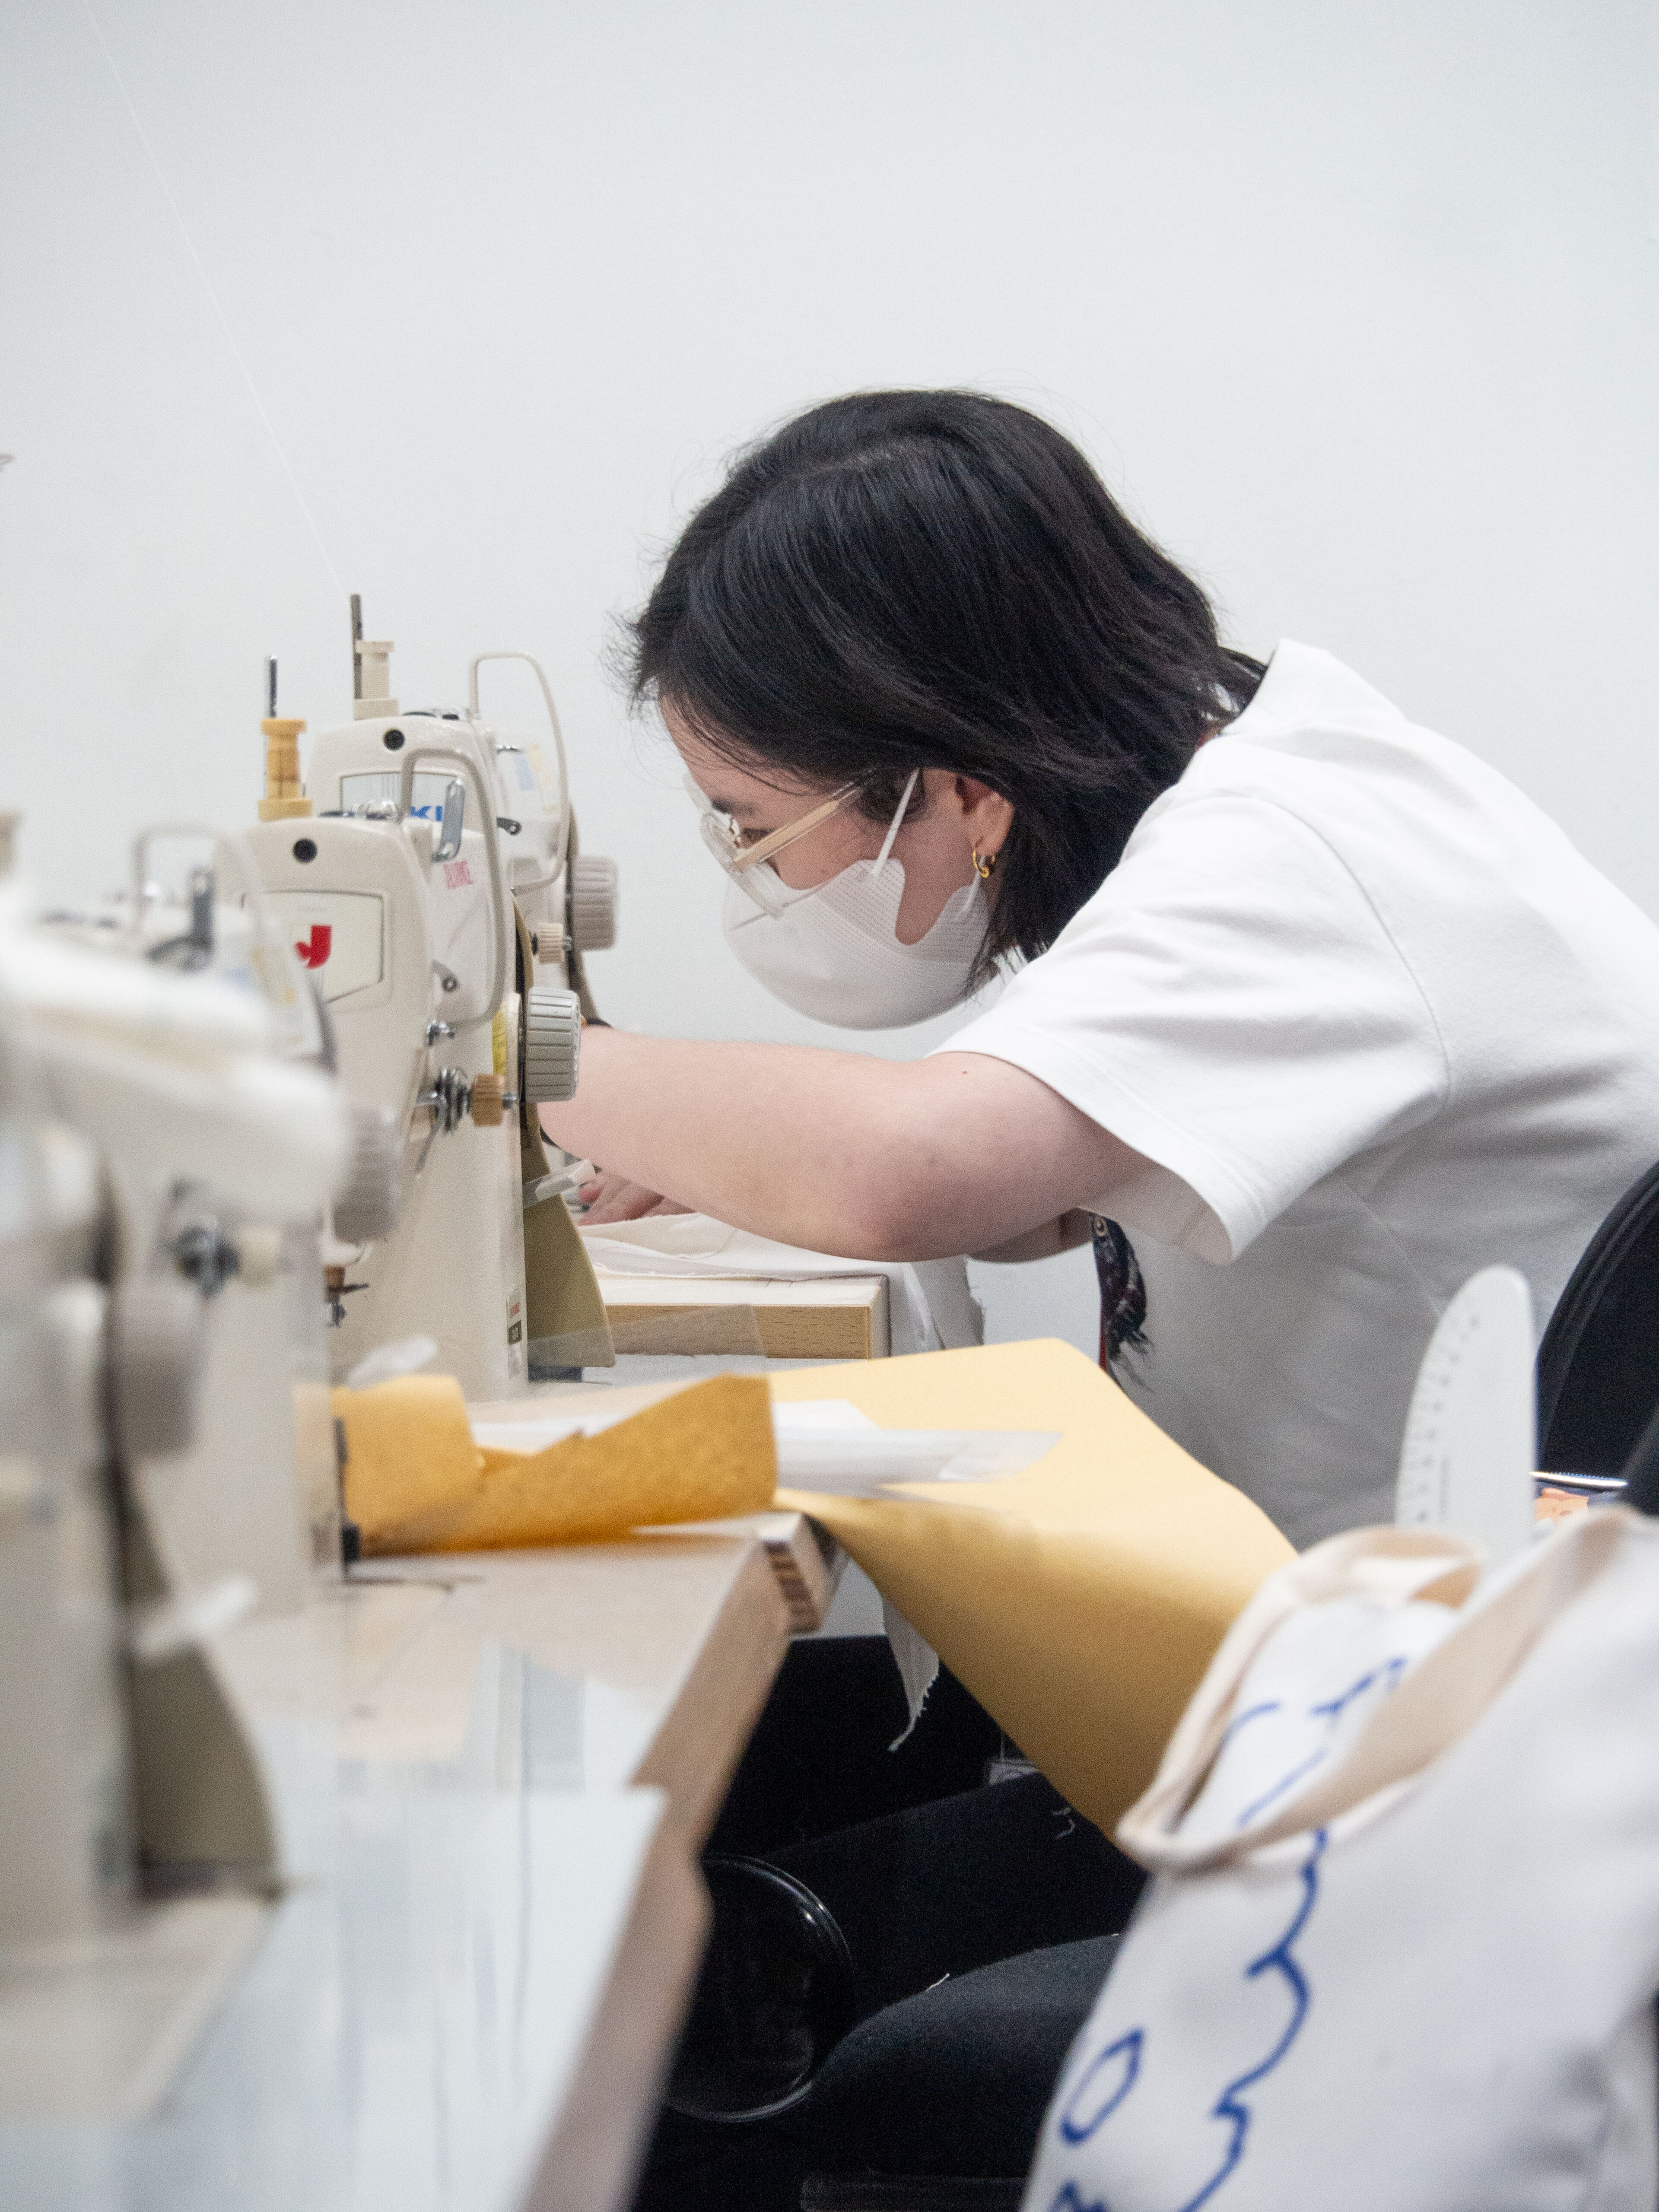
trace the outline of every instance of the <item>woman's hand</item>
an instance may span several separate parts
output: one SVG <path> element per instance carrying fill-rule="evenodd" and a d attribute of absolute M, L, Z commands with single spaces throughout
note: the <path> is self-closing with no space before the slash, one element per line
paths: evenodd
<path fill-rule="evenodd" d="M 620 1175 L 597 1168 L 592 1180 L 579 1187 L 575 1195 L 586 1210 L 581 1218 L 584 1227 L 660 1215 L 685 1214 L 692 1210 Z"/>

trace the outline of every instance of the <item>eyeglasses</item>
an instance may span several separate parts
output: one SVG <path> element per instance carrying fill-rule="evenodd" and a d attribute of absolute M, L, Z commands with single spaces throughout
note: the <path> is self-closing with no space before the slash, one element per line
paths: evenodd
<path fill-rule="evenodd" d="M 798 818 L 746 845 L 744 834 L 729 813 L 713 805 L 689 775 L 685 786 L 700 810 L 700 830 L 704 843 L 723 869 L 766 914 L 778 915 L 803 893 L 783 884 L 774 871 L 763 866 L 775 855 L 858 801 L 862 786 L 850 782 Z M 878 866 L 886 860 L 918 777 L 912 774 L 878 857 Z"/>

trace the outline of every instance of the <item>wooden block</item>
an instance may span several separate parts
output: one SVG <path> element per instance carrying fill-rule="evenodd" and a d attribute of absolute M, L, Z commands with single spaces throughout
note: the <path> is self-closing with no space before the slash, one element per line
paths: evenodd
<path fill-rule="evenodd" d="M 836 1540 L 820 1523 L 803 1515 L 780 1512 L 757 1517 L 751 1522 L 764 1547 L 788 1612 L 791 1635 L 810 1633 L 822 1626 L 846 1566 L 846 1556 Z"/>
<path fill-rule="evenodd" d="M 618 1352 L 729 1356 L 748 1353 L 775 1358 L 872 1359 L 888 1357 L 891 1346 L 887 1282 L 884 1276 L 781 1281 L 772 1279 L 634 1275 L 596 1271 Z"/>
<path fill-rule="evenodd" d="M 638 1531 L 638 1539 L 665 1540 L 692 1532 L 756 1537 L 763 1546 L 788 1614 L 790 1635 L 810 1633 L 822 1626 L 848 1561 L 838 1543 L 820 1523 L 799 1511 L 781 1511 L 699 1524 L 684 1524 L 672 1530 L 652 1529 Z"/>

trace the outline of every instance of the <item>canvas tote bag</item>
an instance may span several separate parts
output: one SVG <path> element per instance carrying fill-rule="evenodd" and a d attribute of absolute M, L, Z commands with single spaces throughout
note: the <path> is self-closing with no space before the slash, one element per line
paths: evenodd
<path fill-rule="evenodd" d="M 1069 2058 L 1045 2121 L 1025 2212 L 1654 2212 L 1657 2195 L 1653 1992 L 1659 1984 L 1659 1523 L 1612 1507 L 1579 1516 L 1484 1580 L 1474 1548 L 1442 1530 L 1366 1528 L 1327 1540 L 1271 1577 L 1231 1630 L 1171 1740 L 1153 1786 L 1122 1820 L 1117 1840 L 1155 1875 L 1094 2011 Z"/>

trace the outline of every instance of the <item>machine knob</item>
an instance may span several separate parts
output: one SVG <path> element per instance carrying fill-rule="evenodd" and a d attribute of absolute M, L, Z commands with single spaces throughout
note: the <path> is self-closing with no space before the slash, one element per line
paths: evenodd
<path fill-rule="evenodd" d="M 235 1233 L 239 1280 L 247 1288 L 264 1288 L 275 1282 L 281 1270 L 283 1257 L 282 1231 L 272 1224 L 251 1223 L 243 1224 Z"/>
<path fill-rule="evenodd" d="M 526 992 L 523 1003 L 524 1093 L 530 1103 L 555 1103 L 571 1098 L 576 1089 L 579 1072 L 581 1019 L 580 1001 L 574 993 L 538 986 Z"/>
<path fill-rule="evenodd" d="M 215 1297 L 239 1270 L 240 1258 L 236 1244 L 221 1230 L 216 1219 L 210 1214 L 187 1219 L 171 1239 L 168 1249 L 179 1270 L 204 1297 Z"/>
<path fill-rule="evenodd" d="M 569 873 L 569 924 L 574 949 L 580 953 L 610 949 L 617 942 L 617 872 L 616 861 L 601 856 L 579 854 L 572 857 Z"/>
<path fill-rule="evenodd" d="M 109 1306 L 112 1400 L 118 1446 L 125 1460 L 178 1453 L 189 1448 L 196 1434 L 198 1390 L 204 1355 L 204 1308 L 202 1295 L 191 1285 L 174 1279 L 144 1279 L 116 1286 Z"/>
<path fill-rule="evenodd" d="M 401 1206 L 403 1139 L 398 1119 L 389 1109 L 361 1107 L 353 1112 L 352 1147 L 347 1176 L 333 1203 L 334 1236 L 345 1243 L 370 1243 L 386 1240 L 396 1229 Z"/>
<path fill-rule="evenodd" d="M 503 1121 L 506 1086 L 504 1077 L 493 1073 L 480 1073 L 471 1079 L 471 1113 L 475 1127 L 497 1128 Z"/>

